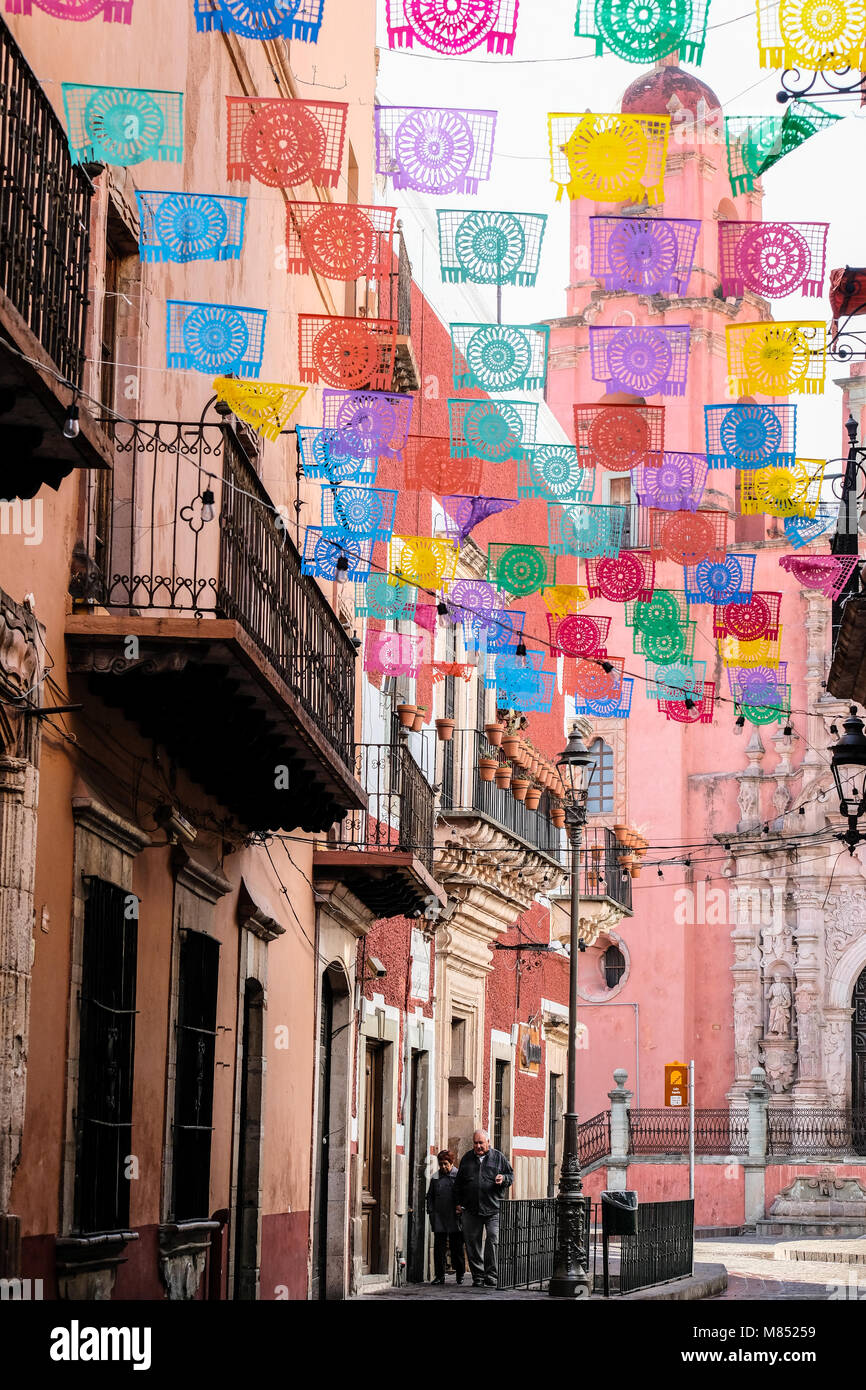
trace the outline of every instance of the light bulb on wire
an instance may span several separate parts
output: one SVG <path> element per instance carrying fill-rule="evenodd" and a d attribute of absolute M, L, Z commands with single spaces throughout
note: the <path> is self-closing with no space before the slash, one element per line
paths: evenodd
<path fill-rule="evenodd" d="M 63 436 L 70 440 L 77 438 L 80 432 L 79 411 L 80 410 L 74 400 L 69 406 L 62 430 Z"/>
<path fill-rule="evenodd" d="M 348 582 L 349 576 L 349 561 L 345 554 L 341 554 L 337 560 L 335 576 L 337 584 L 344 585 Z"/>
<path fill-rule="evenodd" d="M 215 496 L 212 490 L 208 487 L 201 493 L 201 519 L 205 524 L 214 520 L 215 512 L 214 508 L 215 500 Z"/>
<path fill-rule="evenodd" d="M 517 666 L 522 669 L 526 669 L 527 665 L 527 649 L 522 638 L 515 648 L 515 655 Z"/>

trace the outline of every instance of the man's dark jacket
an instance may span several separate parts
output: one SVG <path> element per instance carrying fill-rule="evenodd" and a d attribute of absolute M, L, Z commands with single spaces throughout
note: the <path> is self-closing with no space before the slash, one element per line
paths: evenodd
<path fill-rule="evenodd" d="M 513 1170 L 505 1157 L 500 1151 L 490 1148 L 480 1161 L 472 1150 L 466 1153 L 460 1162 L 455 1183 L 455 1196 L 457 1204 L 473 1214 L 484 1218 L 497 1215 L 501 1198 L 513 1181 Z M 501 1173 L 504 1179 L 502 1184 L 495 1184 L 495 1177 Z"/>

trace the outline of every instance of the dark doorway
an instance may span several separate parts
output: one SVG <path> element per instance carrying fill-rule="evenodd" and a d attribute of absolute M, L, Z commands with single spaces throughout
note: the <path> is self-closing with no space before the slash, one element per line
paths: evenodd
<path fill-rule="evenodd" d="M 407 1253 L 407 1277 L 409 1282 L 423 1282 L 426 1275 L 425 1260 L 426 1207 L 428 1131 L 428 1053 L 413 1049 L 411 1055 L 411 1102 L 408 1153 L 408 1177 L 409 1187 Z"/>
<path fill-rule="evenodd" d="M 365 1071 L 364 1138 L 362 1162 L 362 1182 L 361 1205 L 363 1274 L 381 1273 L 381 1228 L 383 1216 L 382 1195 L 382 1154 L 384 1050 L 380 1044 L 367 1042 L 365 1054 Z"/>
<path fill-rule="evenodd" d="M 492 1146 L 499 1151 L 504 1151 L 505 1123 L 505 1116 L 508 1106 L 509 1065 L 506 1060 L 496 1059 L 495 1065 L 493 1127 Z"/>
<path fill-rule="evenodd" d="M 347 1291 L 348 1261 L 348 1195 L 347 1108 L 351 1069 L 352 1030 L 349 985 L 343 968 L 334 962 L 323 974 L 321 989 L 317 1086 L 317 1117 L 313 1211 L 313 1242 L 312 1297 L 319 1299 L 342 1299 Z"/>
<path fill-rule="evenodd" d="M 852 1001 L 852 1105 L 853 1143 L 854 1151 L 859 1154 L 866 1154 L 866 969 L 863 969 L 855 985 Z"/>
<path fill-rule="evenodd" d="M 319 1047 L 317 1148 L 318 1156 L 318 1192 L 317 1213 L 318 1221 L 316 1259 L 313 1292 L 314 1298 L 326 1298 L 326 1279 L 327 1259 L 329 1158 L 333 1016 L 333 989 L 326 972 L 322 981 Z"/>
<path fill-rule="evenodd" d="M 258 1295 L 259 1193 L 260 1185 L 261 1131 L 263 1071 L 263 989 L 257 980 L 247 979 L 244 994 L 237 1186 L 234 1297 L 239 1300 L 255 1300 Z"/>
<path fill-rule="evenodd" d="M 554 1197 L 557 1192 L 557 1179 L 561 1138 L 561 1121 L 563 1110 L 563 1079 L 561 1074 L 549 1073 L 548 1126 L 548 1152 L 547 1197 Z"/>

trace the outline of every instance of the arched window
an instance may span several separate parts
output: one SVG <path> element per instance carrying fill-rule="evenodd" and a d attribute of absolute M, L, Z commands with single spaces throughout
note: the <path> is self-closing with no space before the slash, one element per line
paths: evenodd
<path fill-rule="evenodd" d="M 591 743 L 589 750 L 594 761 L 590 768 L 591 776 L 588 785 L 587 814 L 599 814 L 612 813 L 614 809 L 613 787 L 614 783 L 613 750 L 599 737 Z"/>
<path fill-rule="evenodd" d="M 605 951 L 602 958 L 602 966 L 608 990 L 616 987 L 625 971 L 625 956 L 617 946 L 612 944 Z"/>

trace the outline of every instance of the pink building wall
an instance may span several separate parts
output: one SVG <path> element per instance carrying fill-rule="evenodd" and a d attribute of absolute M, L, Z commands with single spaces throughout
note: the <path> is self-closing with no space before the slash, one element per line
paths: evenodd
<path fill-rule="evenodd" d="M 712 631 L 712 605 L 693 606 L 688 617 L 698 620 L 694 659 L 706 662 L 706 677 L 729 702 L 717 704 L 713 726 L 681 725 L 667 721 L 645 694 L 644 658 L 632 653 L 633 631 L 624 626 L 622 607 L 598 599 L 586 611 L 613 614 L 607 652 L 626 656 L 626 671 L 636 676 L 630 719 L 595 722 L 598 734 L 619 733 L 624 795 L 613 818 L 638 825 L 650 841 L 645 870 L 633 886 L 634 916 L 620 926 L 631 953 L 631 975 L 620 998 L 637 1001 L 640 1015 L 640 1106 L 662 1105 L 665 1062 L 696 1058 L 696 1103 L 703 1107 L 721 1106 L 734 1076 L 730 923 L 684 923 L 676 888 L 729 889 L 721 872 L 723 853 L 705 849 L 717 833 L 733 832 L 737 825 L 736 782 L 722 777 L 742 765 L 745 739 L 733 741 L 735 713 Z M 665 448 L 705 453 L 704 405 L 736 399 L 728 390 L 724 325 L 770 317 L 770 305 L 749 293 L 742 301 L 720 301 L 713 292 L 718 283 L 718 218 L 761 218 L 761 190 L 732 198 L 724 144 L 711 122 L 705 139 L 675 118 L 659 215 L 701 219 L 693 273 L 685 297 L 606 293 L 589 274 L 589 216 L 622 214 L 622 206 L 577 200 L 571 204 L 570 274 L 565 317 L 551 320 L 551 366 L 547 398 L 564 429 L 574 438 L 573 404 L 603 400 L 605 387 L 590 376 L 588 327 L 609 324 L 690 324 L 691 338 L 687 385 L 683 397 L 650 397 L 648 402 L 665 406 Z M 804 606 L 800 589 L 777 564 L 788 549 L 780 523 L 768 517 L 739 518 L 733 470 L 712 470 L 703 502 L 734 512 L 728 523 L 728 550 L 757 553 L 754 589 L 782 592 L 783 658 L 789 662 L 793 708 L 803 710 Z M 636 1084 L 633 1049 L 625 1047 L 623 1020 L 602 1008 L 584 1012 L 590 1044 L 579 1069 L 579 1110 L 586 1117 L 603 1108 L 614 1066 L 627 1067 L 631 1090 Z M 695 111 L 702 85 L 688 75 L 671 73 L 685 110 Z M 682 589 L 683 568 L 665 561 L 656 565 L 656 587 Z M 663 103 L 626 97 L 623 109 L 663 111 Z M 599 469 L 593 502 L 607 502 L 605 470 Z M 670 864 L 659 879 L 655 861 L 690 856 L 693 865 Z M 802 738 L 795 746 L 795 764 L 805 751 Z M 717 103 L 703 87 L 709 107 Z"/>

